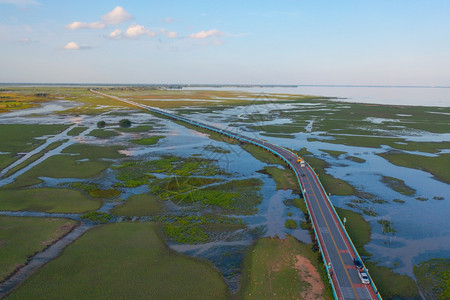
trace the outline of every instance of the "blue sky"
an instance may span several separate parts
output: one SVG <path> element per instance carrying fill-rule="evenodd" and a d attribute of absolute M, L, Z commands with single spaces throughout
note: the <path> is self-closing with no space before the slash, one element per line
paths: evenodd
<path fill-rule="evenodd" d="M 357 1 L 251 1 L 88 1 L 0 0 L 0 82 L 111 83 L 240 83 L 277 84 L 349 84 L 400 85 L 450 85 L 450 0 L 406 1 L 397 0 Z"/>

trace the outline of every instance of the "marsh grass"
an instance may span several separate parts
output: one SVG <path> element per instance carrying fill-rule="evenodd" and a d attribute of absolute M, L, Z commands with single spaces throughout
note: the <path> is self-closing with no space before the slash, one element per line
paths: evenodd
<path fill-rule="evenodd" d="M 34 189 L 9 190 L 7 189 L 0 190 L 0 210 L 15 211 L 37 211 L 61 213 L 80 213 L 95 210 L 99 208 L 102 202 L 88 198 L 78 191 L 67 189 L 43 188 L 38 188 Z"/>
<path fill-rule="evenodd" d="M 228 299 L 228 291 L 225 283 L 215 268 L 209 263 L 179 254 L 169 249 L 160 236 L 157 226 L 151 223 L 119 223 L 103 225 L 92 229 L 65 249 L 61 256 L 47 264 L 10 295 L 10 299 L 29 299 L 30 297 L 52 299 L 111 299 L 115 298 L 140 299 L 151 297 L 157 299 Z"/>
<path fill-rule="evenodd" d="M 0 282 L 17 268 L 24 265 L 34 254 L 41 251 L 59 238 L 67 233 L 77 224 L 75 221 L 64 219 L 42 218 L 35 218 L 13 217 L 0 216 L 0 247 L 1 251 L 0 260 Z"/>

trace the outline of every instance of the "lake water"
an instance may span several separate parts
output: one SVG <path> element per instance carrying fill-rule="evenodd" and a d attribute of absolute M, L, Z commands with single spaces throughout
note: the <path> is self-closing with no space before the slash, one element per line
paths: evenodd
<path fill-rule="evenodd" d="M 189 90 L 211 90 L 240 91 L 261 94 L 272 93 L 313 95 L 331 97 L 346 98 L 339 101 L 362 103 L 369 103 L 398 105 L 429 106 L 450 107 L 450 88 L 446 88 L 430 87 L 426 88 L 416 87 L 359 87 L 337 86 L 299 86 L 297 87 L 254 87 L 250 88 L 236 87 L 213 88 L 207 87 L 184 88 Z"/>

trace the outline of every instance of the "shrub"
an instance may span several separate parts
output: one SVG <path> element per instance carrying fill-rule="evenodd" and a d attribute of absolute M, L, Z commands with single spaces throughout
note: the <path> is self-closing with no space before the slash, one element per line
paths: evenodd
<path fill-rule="evenodd" d="M 123 119 L 119 121 L 119 126 L 123 128 L 127 128 L 131 127 L 132 123 L 130 120 L 126 119 Z"/>
<path fill-rule="evenodd" d="M 106 126 L 106 122 L 104 121 L 101 121 L 97 122 L 97 127 L 100 128 L 104 128 Z"/>

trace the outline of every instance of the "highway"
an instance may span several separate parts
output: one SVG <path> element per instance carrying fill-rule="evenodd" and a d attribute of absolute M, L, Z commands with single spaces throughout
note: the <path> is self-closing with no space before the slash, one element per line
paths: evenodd
<path fill-rule="evenodd" d="M 284 160 L 295 173 L 306 203 L 315 234 L 334 295 L 335 299 L 382 299 L 369 275 L 369 284 L 363 284 L 352 259 L 357 257 L 362 261 L 335 210 L 317 175 L 307 162 L 301 164 L 297 155 L 290 150 L 263 140 L 249 137 L 183 117 L 161 109 L 155 108 L 128 100 L 91 90 L 91 92 L 136 106 L 173 120 L 181 121 L 202 128 L 207 129 L 243 142 L 253 144 L 267 150 Z"/>

